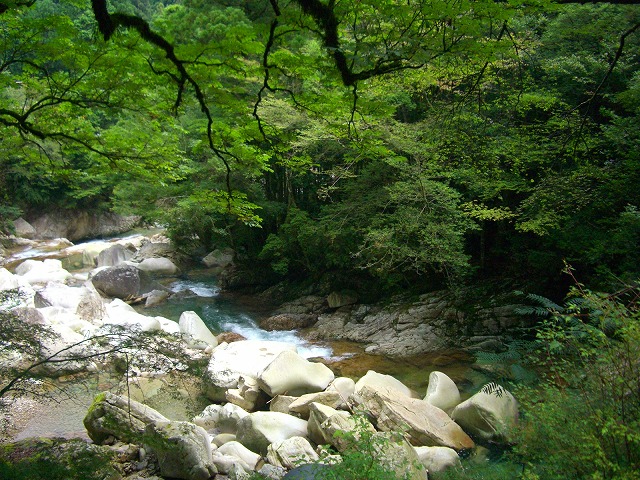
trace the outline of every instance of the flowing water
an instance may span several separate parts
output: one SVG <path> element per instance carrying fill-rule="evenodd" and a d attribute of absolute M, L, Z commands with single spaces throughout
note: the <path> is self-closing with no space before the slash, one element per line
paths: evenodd
<path fill-rule="evenodd" d="M 200 316 L 213 333 L 234 332 L 248 339 L 284 341 L 295 344 L 300 354 L 307 358 L 314 358 L 330 366 L 337 376 L 346 376 L 357 379 L 370 370 L 393 375 L 423 396 L 426 391 L 430 371 L 437 370 L 447 373 L 457 384 L 463 393 L 477 390 L 488 378 L 474 368 L 474 358 L 465 352 L 453 350 L 436 352 L 400 360 L 366 354 L 362 346 L 347 342 L 317 342 L 305 338 L 304 332 L 288 331 L 267 332 L 259 327 L 259 320 L 268 314 L 268 307 L 256 300 L 221 292 L 210 273 L 205 270 L 191 272 L 187 277 L 167 281 L 166 286 L 177 295 L 163 304 L 152 308 L 137 307 L 139 312 L 151 316 L 162 316 L 177 322 L 183 311 L 194 311 Z M 65 393 L 62 402 L 45 404 L 24 399 L 9 408 L 15 427 L 10 435 L 18 439 L 36 436 L 86 437 L 82 420 L 96 393 L 108 389 L 113 391 L 122 388 L 122 378 L 112 378 L 102 375 L 56 385 Z M 187 419 L 206 405 L 206 400 L 167 380 L 154 380 L 164 382 L 166 390 L 184 392 L 182 400 L 174 395 L 158 395 L 151 401 L 140 398 L 169 417 L 180 420 Z M 164 385 L 147 386 L 145 392 L 152 387 L 157 390 Z M 48 252 L 32 251 L 38 257 Z M 24 251 L 20 259 L 32 257 Z M 190 401 L 190 410 L 184 406 Z"/>

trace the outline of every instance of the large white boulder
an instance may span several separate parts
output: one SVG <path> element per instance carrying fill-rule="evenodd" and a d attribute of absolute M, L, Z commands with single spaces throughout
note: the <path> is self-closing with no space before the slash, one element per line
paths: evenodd
<path fill-rule="evenodd" d="M 450 468 L 462 469 L 460 458 L 455 450 L 447 447 L 432 447 L 423 446 L 419 447 L 414 447 L 420 461 L 425 467 L 429 475 L 441 473 Z"/>
<path fill-rule="evenodd" d="M 222 433 L 236 433 L 241 420 L 250 414 L 242 408 L 232 403 L 227 403 L 220 409 L 218 418 L 217 429 Z"/>
<path fill-rule="evenodd" d="M 272 397 L 281 394 L 287 394 L 296 396 L 308 393 L 323 391 L 335 378 L 334 374 L 326 365 L 310 362 L 293 351 L 283 351 L 261 373 L 258 378 L 260 388 Z"/>
<path fill-rule="evenodd" d="M 0 297 L 0 309 L 10 309 L 18 306 L 29 307 L 33 307 L 34 305 L 33 300 L 35 295 L 35 291 L 33 288 L 23 277 L 13 274 L 4 268 L 0 268 L 0 292 L 4 292 L 12 290 L 20 293 L 15 296 L 4 298 L 6 297 Z"/>
<path fill-rule="evenodd" d="M 196 425 L 188 422 L 173 421 L 169 422 L 156 422 L 148 424 L 145 430 L 145 444 L 149 445 L 157 457 L 161 474 L 166 477 L 189 480 L 207 480 L 217 474 L 217 470 L 213 463 L 212 450 L 207 431 Z"/>
<path fill-rule="evenodd" d="M 168 422 L 168 419 L 152 408 L 123 396 L 114 395 L 109 392 L 103 392 L 96 396 L 83 421 L 85 427 L 89 436 L 95 443 L 100 444 L 116 439 L 126 442 L 134 443 L 143 441 L 143 436 L 147 425 L 154 422 Z"/>
<path fill-rule="evenodd" d="M 55 259 L 46 259 L 42 261 L 28 259 L 16 267 L 15 274 L 23 277 L 29 284 L 46 284 L 50 282 L 64 282 L 73 276 L 62 267 L 62 261 Z"/>
<path fill-rule="evenodd" d="M 245 471 L 252 471 L 256 469 L 261 460 L 261 456 L 247 448 L 239 442 L 235 441 L 230 441 L 219 447 L 217 451 L 221 454 L 230 456 L 235 458 Z"/>
<path fill-rule="evenodd" d="M 268 446 L 267 453 L 267 460 L 270 464 L 283 467 L 287 469 L 291 469 L 302 464 L 312 463 L 318 461 L 319 457 L 307 439 L 303 437 L 292 437 L 281 441 L 275 442 Z"/>
<path fill-rule="evenodd" d="M 100 325 L 107 312 L 100 296 L 90 283 L 86 286 L 80 287 L 71 287 L 58 282 L 50 282 L 42 289 L 35 293 L 34 302 L 36 308 L 55 307 L 65 310 L 76 315 L 83 320 Z"/>
<path fill-rule="evenodd" d="M 350 400 L 354 408 L 362 408 L 375 419 L 378 430 L 396 432 L 402 431 L 412 444 L 418 446 L 447 446 L 458 451 L 473 448 L 475 444 L 471 439 L 445 412 L 423 400 L 412 398 L 398 394 L 396 390 L 365 386 L 352 396 Z"/>
<path fill-rule="evenodd" d="M 114 325 L 132 329 L 139 329 L 146 332 L 151 331 L 156 331 L 161 330 L 161 325 L 157 318 L 145 316 L 138 313 L 129 305 L 119 299 L 115 299 L 106 306 L 107 315 L 103 321 L 104 325 Z"/>
<path fill-rule="evenodd" d="M 408 387 L 391 375 L 381 374 L 370 369 L 365 375 L 358 380 L 355 385 L 355 393 L 357 393 L 366 386 L 377 388 L 382 388 L 391 389 L 407 397 L 418 398 L 418 395 Z"/>
<path fill-rule="evenodd" d="M 97 267 L 107 267 L 116 266 L 124 263 L 132 258 L 134 254 L 131 250 L 126 248 L 120 244 L 114 244 L 99 251 L 96 261 Z"/>
<path fill-rule="evenodd" d="M 458 405 L 452 412 L 451 417 L 469 433 L 485 440 L 508 443 L 510 441 L 512 432 L 518 420 L 518 405 L 513 395 L 501 386 L 494 384 L 484 385 L 482 390 L 464 402 Z"/>
<path fill-rule="evenodd" d="M 355 382 L 353 379 L 346 377 L 336 377 L 326 389 L 328 391 L 337 391 L 346 404 L 349 398 L 355 391 Z"/>
<path fill-rule="evenodd" d="M 346 402 L 343 401 L 340 395 L 337 391 L 333 390 L 334 391 L 328 391 L 306 394 L 299 397 L 289 405 L 289 413 L 296 414 L 304 419 L 308 419 L 310 414 L 310 407 L 311 403 L 317 403 L 329 406 L 336 409 L 342 408 L 346 408 Z"/>
<path fill-rule="evenodd" d="M 216 337 L 212 333 L 200 317 L 194 311 L 186 311 L 181 314 L 178 324 L 179 322 L 180 331 L 186 336 L 186 340 L 189 347 L 194 348 L 204 349 L 208 346 L 216 347 L 218 344 Z"/>
<path fill-rule="evenodd" d="M 273 443 L 297 436 L 307 437 L 307 423 L 306 421 L 293 416 L 277 412 L 261 412 L 252 413 L 243 418 L 239 421 L 236 436 L 237 440 L 249 449 L 262 455 L 266 455 L 268 446 Z"/>
<path fill-rule="evenodd" d="M 296 346 L 290 343 L 253 340 L 244 340 L 231 343 L 222 343 L 213 350 L 204 381 L 207 396 L 214 401 L 226 401 L 225 393 L 227 389 L 234 389 L 238 387 L 239 377 L 251 377 L 257 379 L 261 372 L 284 350 L 296 351 Z"/>
<path fill-rule="evenodd" d="M 171 276 L 178 275 L 180 272 L 179 268 L 168 258 L 160 257 L 156 258 L 146 258 L 136 266 L 141 270 L 147 272 L 154 276 Z"/>
<path fill-rule="evenodd" d="M 311 440 L 319 445 L 333 445 L 340 453 L 353 446 L 353 442 L 346 433 L 352 434 L 352 438 L 358 438 L 363 433 L 367 432 L 370 434 L 375 433 L 375 429 L 371 423 L 362 418 L 357 419 L 348 412 L 334 409 L 328 406 L 316 403 L 310 404 L 310 414 L 308 424 L 308 435 Z M 341 432 L 338 436 L 335 434 Z"/>
<path fill-rule="evenodd" d="M 216 428 L 220 417 L 219 413 L 223 406 L 216 404 L 211 404 L 206 407 L 200 414 L 193 418 L 193 423 L 203 428 L 208 431 L 211 431 Z"/>
<path fill-rule="evenodd" d="M 160 324 L 161 329 L 166 333 L 174 335 L 179 335 L 182 333 L 180 327 L 178 323 L 172 320 L 163 317 L 157 316 L 156 319 Z"/>
<path fill-rule="evenodd" d="M 443 373 L 438 371 L 432 371 L 429 377 L 429 382 L 426 394 L 424 400 L 433 405 L 449 413 L 453 408 L 459 404 L 461 399 L 459 391 L 456 385 L 450 377 Z"/>

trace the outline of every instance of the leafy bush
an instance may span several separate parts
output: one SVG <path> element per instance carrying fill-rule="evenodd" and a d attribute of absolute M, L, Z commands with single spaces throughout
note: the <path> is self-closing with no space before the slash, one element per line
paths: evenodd
<path fill-rule="evenodd" d="M 575 478 L 605 478 L 628 479 L 640 478 L 640 314 L 637 301 L 640 290 L 637 285 L 631 286 L 614 295 L 598 294 L 585 289 L 577 281 L 562 311 L 552 311 L 552 317 L 544 322 L 538 333 L 539 349 L 534 360 L 545 370 L 542 384 L 537 387 L 521 387 L 516 392 L 525 414 L 514 453 L 525 465 L 526 478 L 556 479 Z"/>

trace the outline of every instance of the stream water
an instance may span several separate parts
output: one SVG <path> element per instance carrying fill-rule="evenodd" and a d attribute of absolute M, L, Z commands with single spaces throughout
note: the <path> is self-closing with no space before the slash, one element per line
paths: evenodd
<path fill-rule="evenodd" d="M 430 371 L 437 370 L 444 372 L 456 382 L 464 396 L 468 396 L 486 381 L 487 377 L 474 367 L 474 358 L 465 352 L 454 350 L 436 352 L 411 358 L 395 359 L 365 353 L 362 345 L 345 342 L 320 343 L 306 339 L 304 332 L 288 331 L 267 332 L 258 327 L 260 318 L 268 314 L 268 308 L 254 299 L 221 292 L 210 273 L 205 270 L 197 270 L 182 278 L 170 280 L 165 284 L 174 292 L 181 292 L 177 300 L 170 300 L 159 306 L 146 309 L 138 306 L 140 313 L 152 316 L 162 316 L 177 322 L 183 311 L 195 311 L 215 334 L 228 331 L 237 333 L 248 339 L 274 340 L 294 343 L 303 357 L 316 359 L 330 366 L 337 376 L 346 376 L 357 379 L 370 370 L 392 375 L 422 395 L 426 392 Z M 122 379 L 98 375 L 81 381 L 70 380 L 54 386 L 64 393 L 61 403 L 44 403 L 23 399 L 11 405 L 8 413 L 13 426 L 8 436 L 19 439 L 35 436 L 87 437 L 81 421 L 97 392 L 122 388 Z M 184 393 L 183 400 L 175 396 L 158 397 L 152 406 L 170 418 L 184 420 L 207 404 L 207 400 L 185 391 L 189 388 L 173 385 L 170 380 L 163 380 L 165 386 Z M 20 252 L 18 260 L 29 258 L 58 257 L 60 253 L 34 249 L 30 252 Z"/>

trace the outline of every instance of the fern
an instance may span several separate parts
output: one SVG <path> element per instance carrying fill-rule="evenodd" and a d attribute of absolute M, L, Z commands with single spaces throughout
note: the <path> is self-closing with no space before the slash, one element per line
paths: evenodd
<path fill-rule="evenodd" d="M 502 386 L 494 382 L 490 382 L 482 387 L 481 391 L 484 393 L 488 395 L 495 395 L 500 398 L 504 395 L 505 395 L 506 391 Z"/>

